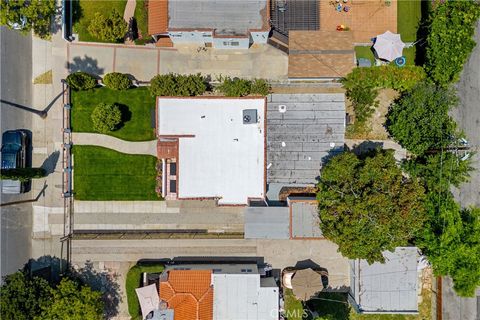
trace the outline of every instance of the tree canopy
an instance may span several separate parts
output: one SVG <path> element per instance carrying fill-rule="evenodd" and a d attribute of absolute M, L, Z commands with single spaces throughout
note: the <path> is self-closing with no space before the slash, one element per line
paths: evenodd
<path fill-rule="evenodd" d="M 398 246 L 405 246 L 419 233 L 426 219 L 426 213 L 423 205 L 424 195 L 424 189 L 416 178 L 408 178 L 403 175 L 393 156 L 393 150 L 376 150 L 369 153 L 358 156 L 351 152 L 345 152 L 332 158 L 322 169 L 317 197 L 319 204 L 319 212 L 323 234 L 339 246 L 339 251 L 345 256 L 352 259 L 365 259 L 370 263 L 384 260 L 382 252 L 386 250 L 392 251 Z"/>
<path fill-rule="evenodd" d="M 59 319 L 80 320 L 94 320 L 103 318 L 103 311 L 104 303 L 102 299 L 102 293 L 98 291 L 94 291 L 89 287 L 80 285 L 76 280 L 65 278 L 57 285 L 48 282 L 41 277 L 31 276 L 25 271 L 19 271 L 15 273 L 4 277 L 4 282 L 0 289 L 0 319 L 28 319 L 41 320 L 48 319 L 55 320 Z"/>
<path fill-rule="evenodd" d="M 100 12 L 96 12 L 88 27 L 88 31 L 97 38 L 101 40 L 114 42 L 118 42 L 123 41 L 127 31 L 128 27 L 127 23 L 120 14 L 117 10 L 113 9 L 108 17 L 103 16 Z"/>
<path fill-rule="evenodd" d="M 54 289 L 52 289 L 52 304 L 43 308 L 42 318 L 46 320 L 66 319 L 73 320 L 79 320 L 90 319 L 88 320 L 102 319 L 103 307 L 103 303 L 101 299 L 102 295 L 99 291 L 94 291 L 89 287 L 80 285 L 72 280 L 66 279 L 62 279 L 59 285 Z"/>
<path fill-rule="evenodd" d="M 38 35 L 43 38 L 47 37 L 50 33 L 51 18 L 55 14 L 56 6 L 56 0 L 10 0 L 8 1 L 0 1 L 0 23 L 12 29 L 17 28 L 24 33 L 33 30 Z"/>
<path fill-rule="evenodd" d="M 429 76 L 437 83 L 443 85 L 458 81 L 459 77 L 464 65 L 475 45 L 473 38 L 476 23 L 480 16 L 480 5 L 477 1 L 468 0 L 464 1 L 442 1 L 435 9 L 431 11 L 430 22 L 427 39 L 426 61 L 425 68 Z"/>
<path fill-rule="evenodd" d="M 456 134 L 456 122 L 449 116 L 448 111 L 457 104 L 457 98 L 455 92 L 448 88 L 438 87 L 432 84 L 422 82 L 406 93 L 393 104 L 389 112 L 387 122 L 387 128 L 389 132 L 398 143 L 411 152 L 416 155 L 422 155 L 429 150 L 442 148 L 451 144 L 453 138 Z"/>
<path fill-rule="evenodd" d="M 42 278 L 36 277 L 30 277 L 25 273 L 21 271 L 5 276 L 4 278 L 4 282 L 0 289 L 0 319 L 36 319 L 42 312 L 43 308 L 50 304 L 52 295 L 50 287 L 48 282 Z"/>

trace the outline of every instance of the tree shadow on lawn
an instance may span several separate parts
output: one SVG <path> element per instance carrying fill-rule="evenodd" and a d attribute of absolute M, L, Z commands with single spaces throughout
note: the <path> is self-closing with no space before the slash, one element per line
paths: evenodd
<path fill-rule="evenodd" d="M 124 127 L 125 123 L 131 120 L 132 116 L 132 113 L 127 105 L 122 104 L 118 103 L 115 103 L 119 108 L 121 112 L 122 118 L 121 117 L 121 122 L 117 127 L 115 130 L 116 131 Z"/>
<path fill-rule="evenodd" d="M 24 265 L 24 270 L 33 276 L 38 276 L 44 278 L 53 286 L 58 285 L 62 277 L 76 280 L 85 285 L 88 285 L 92 290 L 101 292 L 104 305 L 104 316 L 107 320 L 118 315 L 118 307 L 121 301 L 120 286 L 118 282 L 118 275 L 107 270 L 96 270 L 90 261 L 85 262 L 85 266 L 73 268 L 66 260 L 50 256 L 43 256 L 37 259 L 31 259 Z"/>

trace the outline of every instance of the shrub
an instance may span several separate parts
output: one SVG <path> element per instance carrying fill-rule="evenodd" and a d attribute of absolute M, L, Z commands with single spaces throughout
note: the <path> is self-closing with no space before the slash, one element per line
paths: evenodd
<path fill-rule="evenodd" d="M 95 130 L 101 133 L 106 133 L 110 131 L 114 131 L 122 121 L 122 116 L 121 111 L 116 104 L 111 105 L 109 104 L 101 103 L 94 109 L 91 115 L 92 122 Z"/>
<path fill-rule="evenodd" d="M 260 95 L 265 96 L 270 92 L 270 87 L 267 81 L 263 79 L 257 79 L 251 80 L 235 78 L 225 77 L 220 77 L 218 80 L 222 83 L 216 87 L 217 90 L 226 96 L 233 97 L 237 97 L 246 96 L 250 94 L 256 95 Z"/>
<path fill-rule="evenodd" d="M 88 27 L 88 32 L 97 38 L 101 40 L 109 41 L 114 42 L 119 42 L 123 40 L 128 29 L 128 24 L 118 12 L 117 10 L 113 9 L 108 17 L 104 17 L 101 13 L 97 12 L 94 16 L 90 23 Z"/>
<path fill-rule="evenodd" d="M 152 95 L 159 96 L 195 96 L 203 94 L 206 91 L 207 87 L 204 77 L 199 74 L 193 75 L 182 75 L 174 74 L 170 73 L 165 75 L 158 75 L 152 78 L 150 84 L 150 90 Z"/>
<path fill-rule="evenodd" d="M 270 86 L 266 80 L 262 79 L 254 79 L 251 84 L 251 88 L 250 93 L 253 94 L 264 96 L 268 95 L 270 91 Z"/>
<path fill-rule="evenodd" d="M 222 79 L 222 83 L 218 86 L 217 85 L 217 90 L 224 94 L 225 96 L 232 97 L 239 97 L 248 95 L 251 91 L 251 81 L 244 79 L 226 77 Z"/>
<path fill-rule="evenodd" d="M 375 99 L 378 93 L 378 88 L 389 88 L 401 91 L 408 90 L 421 80 L 425 79 L 426 75 L 422 67 L 414 66 L 405 66 L 400 68 L 392 65 L 364 68 L 356 68 L 341 81 L 346 91 L 346 95 L 352 103 L 355 113 L 357 122 L 365 122 L 371 115 L 379 104 Z"/>
<path fill-rule="evenodd" d="M 67 83 L 72 89 L 77 90 L 86 90 L 94 88 L 97 84 L 97 81 L 94 76 L 85 72 L 80 72 L 80 71 L 71 74 L 67 76 L 66 81 Z"/>
<path fill-rule="evenodd" d="M 457 134 L 455 121 L 448 114 L 449 110 L 457 104 L 457 97 L 453 90 L 440 87 L 433 84 L 421 83 L 411 90 L 405 93 L 391 108 L 387 117 L 387 129 L 396 141 L 409 151 L 418 156 L 422 155 L 427 151 L 433 149 L 439 149 L 447 146 L 452 143 L 452 138 Z"/>
<path fill-rule="evenodd" d="M 41 178 L 46 176 L 46 170 L 42 168 L 17 168 L 15 169 L 2 169 L 0 173 L 0 179 L 14 180 L 18 180 L 24 182 L 32 179 L 36 179 Z"/>
<path fill-rule="evenodd" d="M 114 72 L 105 75 L 103 79 L 103 83 L 109 88 L 115 90 L 125 90 L 131 87 L 132 85 L 132 80 L 125 74 Z"/>
<path fill-rule="evenodd" d="M 429 76 L 437 83 L 443 85 L 457 81 L 465 63 L 476 44 L 472 37 L 475 30 L 475 25 L 480 16 L 480 4 L 471 0 L 465 1 L 446 1 L 440 4 L 431 12 L 429 30 L 427 38 L 426 59 L 425 68 Z"/>

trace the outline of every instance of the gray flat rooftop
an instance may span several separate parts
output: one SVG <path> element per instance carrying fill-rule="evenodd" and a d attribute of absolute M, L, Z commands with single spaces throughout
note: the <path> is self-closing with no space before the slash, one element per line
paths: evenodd
<path fill-rule="evenodd" d="M 269 96 L 267 107 L 267 183 L 300 184 L 316 184 L 322 165 L 327 156 L 331 156 L 343 151 L 345 128 L 345 95 L 341 94 L 273 94 Z M 280 106 L 285 106 L 286 111 L 282 113 L 278 110 Z"/>
<path fill-rule="evenodd" d="M 266 10 L 267 0 L 249 0 L 245 1 L 231 0 L 170 0 L 168 4 L 169 23 L 168 28 L 187 29 L 200 29 L 202 28 L 215 29 L 217 34 L 231 35 L 246 35 L 249 29 L 262 29 L 264 25 Z"/>
<path fill-rule="evenodd" d="M 245 207 L 245 239 L 289 239 L 290 236 L 289 231 L 289 207 Z"/>
<path fill-rule="evenodd" d="M 323 237 L 320 227 L 320 221 L 319 217 L 316 203 L 306 202 L 299 202 L 295 201 L 290 203 L 291 209 L 291 226 L 292 238 L 319 238 Z"/>
<path fill-rule="evenodd" d="M 354 271 L 357 279 L 353 281 L 356 301 L 362 311 L 367 313 L 388 312 L 400 313 L 405 312 L 409 313 L 418 311 L 418 281 L 417 260 L 418 256 L 416 247 L 399 247 L 393 252 L 384 252 L 385 264 L 379 263 L 374 263 L 370 266 L 366 260 L 355 260 L 354 265 Z"/>

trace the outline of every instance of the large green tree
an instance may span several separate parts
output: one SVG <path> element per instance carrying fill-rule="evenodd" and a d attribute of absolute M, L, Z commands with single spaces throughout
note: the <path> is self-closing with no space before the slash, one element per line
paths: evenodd
<path fill-rule="evenodd" d="M 427 39 L 426 61 L 425 68 L 429 76 L 437 83 L 443 85 L 457 81 L 465 63 L 476 44 L 473 39 L 473 35 L 475 31 L 475 25 L 480 16 L 480 5 L 479 1 L 469 0 L 458 1 L 454 0 L 449 0 L 441 3 L 431 11 L 430 21 Z"/>
<path fill-rule="evenodd" d="M 456 106 L 458 100 L 454 91 L 448 88 L 439 87 L 435 85 L 424 82 L 422 82 L 407 92 L 393 104 L 389 112 L 387 122 L 387 128 L 389 132 L 398 143 L 411 152 L 416 155 L 422 155 L 429 150 L 442 148 L 448 146 L 453 142 L 452 138 L 456 135 L 456 122 L 449 116 L 448 111 L 452 108 Z"/>
<path fill-rule="evenodd" d="M 14 28 L 15 24 L 19 27 L 22 32 L 27 32 L 33 29 L 36 34 L 43 38 L 47 37 L 50 33 L 51 20 L 53 15 L 55 14 L 56 6 L 56 0 L 11 0 L 5 1 L 0 1 L 0 23 L 10 28 Z"/>
<path fill-rule="evenodd" d="M 384 260 L 382 252 L 386 250 L 392 251 L 398 246 L 407 246 L 411 240 L 417 236 L 425 221 L 426 215 L 423 204 L 424 196 L 424 189 L 416 178 L 406 178 L 395 161 L 392 150 L 377 150 L 358 156 L 352 152 L 345 152 L 332 158 L 322 169 L 317 195 L 322 232 L 329 239 L 336 243 L 339 247 L 339 251 L 345 256 L 352 259 L 365 259 L 370 263 Z"/>
<path fill-rule="evenodd" d="M 424 233 L 417 243 L 430 262 L 436 275 L 441 276 L 450 276 L 454 284 L 454 289 L 459 296 L 474 296 L 476 288 L 480 285 L 480 208 L 469 208 L 461 209 L 459 205 L 455 202 L 451 193 L 448 191 L 442 194 L 434 192 L 428 194 L 427 206 L 429 214 L 429 219 L 424 229 Z"/>
<path fill-rule="evenodd" d="M 80 285 L 75 281 L 67 279 L 62 279 L 60 283 L 56 288 L 52 289 L 52 304 L 45 308 L 41 319 L 50 320 L 64 319 L 75 320 L 94 320 L 103 318 L 103 308 L 102 295 L 99 291 L 94 291 L 89 287 Z"/>
<path fill-rule="evenodd" d="M 78 281 L 67 278 L 62 279 L 58 285 L 52 284 L 39 277 L 31 276 L 25 271 L 19 271 L 4 278 L 4 282 L 0 288 L 0 319 L 24 319 L 45 320 L 49 319 L 54 320 L 62 319 L 75 320 L 94 320 L 103 318 L 103 311 L 104 303 L 102 299 L 102 293 L 98 291 L 94 291 L 89 287 L 80 285 Z"/>
<path fill-rule="evenodd" d="M 473 296 L 476 287 L 480 285 L 480 208 L 462 208 L 456 203 L 450 190 L 452 186 L 457 187 L 469 179 L 470 171 L 473 170 L 470 159 L 462 162 L 454 152 L 441 152 L 434 154 L 430 154 L 407 161 L 404 166 L 409 175 L 421 178 L 427 192 L 427 196 L 425 201 L 428 218 L 421 235 L 416 240 L 416 244 L 428 258 L 436 275 L 443 276 L 450 276 L 453 280 L 455 292 L 462 296 Z"/>
<path fill-rule="evenodd" d="M 25 272 L 19 271 L 3 278 L 4 282 L 0 289 L 0 319 L 39 319 L 39 316 L 44 308 L 50 304 L 52 293 L 48 282 L 42 278 L 36 277 L 29 277 Z"/>

